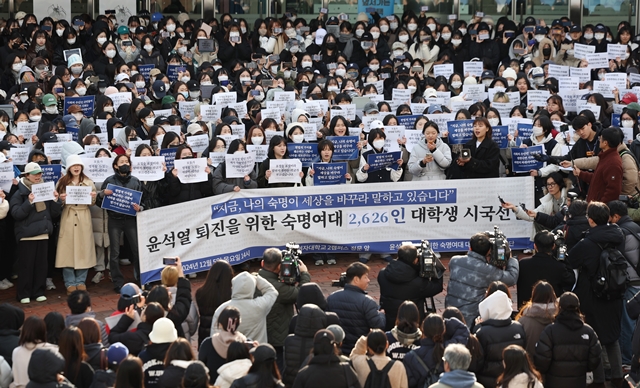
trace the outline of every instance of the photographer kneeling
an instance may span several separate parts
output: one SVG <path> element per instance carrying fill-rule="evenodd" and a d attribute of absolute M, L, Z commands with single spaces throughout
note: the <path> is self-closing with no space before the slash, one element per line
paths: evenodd
<path fill-rule="evenodd" d="M 518 279 L 519 265 L 517 258 L 512 257 L 506 238 L 502 235 L 496 236 L 494 230 L 494 236 L 490 237 L 488 232 L 478 233 L 472 236 L 469 243 L 470 249 L 466 256 L 452 256 L 449 265 L 450 275 L 445 302 L 446 307 L 453 306 L 458 308 L 463 314 L 468 326 L 472 329 L 475 319 L 479 314 L 479 303 L 484 299 L 486 290 L 492 281 L 500 281 L 510 286 L 515 285 Z"/>
<path fill-rule="evenodd" d="M 399 306 L 406 300 L 414 302 L 418 308 L 420 315 L 420 323 L 425 317 L 425 299 L 439 294 L 443 289 L 443 276 L 445 268 L 437 259 L 427 243 L 420 247 L 420 253 L 417 247 L 410 243 L 403 243 L 398 252 L 398 258 L 392 261 L 384 268 L 380 272 L 377 279 L 380 287 L 380 303 L 385 312 L 386 320 L 386 331 L 391 330 L 395 324 Z"/>

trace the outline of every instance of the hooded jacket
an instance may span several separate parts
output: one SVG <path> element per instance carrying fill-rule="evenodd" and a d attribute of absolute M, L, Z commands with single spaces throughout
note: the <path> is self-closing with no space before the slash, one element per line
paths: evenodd
<path fill-rule="evenodd" d="M 144 388 L 159 388 L 159 381 L 163 374 L 165 369 L 164 364 L 164 360 L 171 343 L 150 343 L 144 350 L 140 352 L 139 357 L 143 363 L 144 383 Z"/>
<path fill-rule="evenodd" d="M 64 359 L 61 367 L 52 367 L 51 371 L 48 367 L 56 361 L 50 355 L 44 354 L 40 354 L 33 366 L 30 361 L 32 356 L 36 350 L 43 350 L 58 353 L 58 346 L 43 342 L 37 344 L 31 343 L 27 343 L 17 347 L 13 351 L 12 357 L 13 361 L 12 369 L 13 375 L 13 387 L 18 388 L 24 388 L 30 381 L 32 375 L 36 377 L 36 382 L 44 384 L 49 382 L 47 379 L 53 372 L 58 373 L 64 369 Z M 45 366 L 48 368 L 40 369 Z"/>
<path fill-rule="evenodd" d="M 450 372 L 446 372 L 441 375 L 439 381 L 435 384 L 430 386 L 429 388 L 482 388 L 482 385 L 477 382 L 476 377 L 474 373 L 462 370 L 451 370 Z"/>
<path fill-rule="evenodd" d="M 518 321 L 523 327 L 526 334 L 526 351 L 531 355 L 535 354 L 535 348 L 541 333 L 547 325 L 553 323 L 555 315 L 557 311 L 557 307 L 555 303 L 544 304 L 538 303 L 534 303 L 522 310 L 522 315 Z"/>
<path fill-rule="evenodd" d="M 220 305 L 216 310 L 213 317 L 212 322 L 217 322 L 219 314 L 228 306 L 234 306 L 240 311 L 241 321 L 236 331 L 241 332 L 248 338 L 261 343 L 268 343 L 266 323 L 266 316 L 271 309 L 277 298 L 278 293 L 271 283 L 260 276 L 246 272 L 242 272 L 232 279 L 232 295 L 230 300 Z M 254 294 L 257 288 L 263 295 L 254 298 Z M 213 324 L 211 334 L 213 335 L 217 329 Z"/>
<path fill-rule="evenodd" d="M 309 364 L 300 370 L 293 385 L 293 388 L 323 388 L 327 387 L 336 388 L 351 388 L 360 387 L 357 376 L 353 368 L 346 362 L 341 362 L 340 358 L 333 354 L 328 355 L 322 354 L 313 357 L 309 362 Z"/>
<path fill-rule="evenodd" d="M 478 374 L 478 379 L 485 388 L 491 388 L 496 387 L 496 379 L 504 370 L 502 355 L 503 350 L 508 346 L 514 344 L 524 347 L 526 346 L 526 335 L 523 326 L 518 322 L 512 321 L 510 317 L 512 313 L 511 301 L 505 293 L 501 291 L 495 291 L 479 304 L 479 308 L 482 321 L 477 328 L 476 335 L 485 353 L 484 364 L 482 369 Z"/>
<path fill-rule="evenodd" d="M 299 289 L 297 299 L 295 304 L 295 308 L 298 313 L 305 304 L 313 304 L 317 306 L 326 313 L 327 320 L 327 326 L 334 324 L 340 325 L 340 319 L 334 312 L 327 312 L 327 301 L 319 285 L 312 282 L 303 284 Z M 294 315 L 290 321 L 289 326 L 289 334 L 293 334 L 295 331 L 298 315 Z"/>
<path fill-rule="evenodd" d="M 612 300 L 607 300 L 596 297 L 593 292 L 592 281 L 600 264 L 601 248 L 608 244 L 614 247 L 620 247 L 621 251 L 625 250 L 620 245 L 624 240 L 624 234 L 618 225 L 612 224 L 594 226 L 586 233 L 585 237 L 570 250 L 567 256 L 567 261 L 572 268 L 579 271 L 576 285 L 573 292 L 579 297 L 581 310 L 585 317 L 585 322 L 591 326 L 598 335 L 599 340 L 603 345 L 608 345 L 618 340 L 620 335 L 623 303 L 622 299 Z"/>
<path fill-rule="evenodd" d="M 58 374 L 64 370 L 65 364 L 64 358 L 55 350 L 39 348 L 35 350 L 31 356 L 28 368 L 29 382 L 26 386 L 30 388 L 72 388 L 74 387 L 66 378 L 60 384 L 58 381 Z"/>
<path fill-rule="evenodd" d="M 65 142 L 62 147 L 61 152 L 61 159 L 60 163 L 62 167 L 62 174 L 66 174 L 66 161 L 69 156 L 74 155 L 83 155 L 85 152 L 83 146 L 75 142 Z"/>
<path fill-rule="evenodd" d="M 446 179 L 445 169 L 448 168 L 452 160 L 451 151 L 448 145 L 443 142 L 439 137 L 436 141 L 436 148 L 433 152 L 429 149 L 423 136 L 414 147 L 410 155 L 408 167 L 409 171 L 413 174 L 413 180 L 442 180 Z M 433 157 L 433 161 L 423 166 L 423 162 L 424 156 L 430 153 Z"/>
<path fill-rule="evenodd" d="M 178 360 L 172 360 L 169 366 L 165 368 L 164 372 L 158 381 L 158 386 L 161 388 L 178 388 L 182 387 L 182 380 L 185 372 L 187 368 L 193 361 Z"/>
<path fill-rule="evenodd" d="M 546 37 L 536 44 L 533 50 L 533 57 L 532 59 L 536 66 L 540 68 L 545 61 L 543 53 L 543 49 L 545 45 L 549 44 L 551 49 L 551 53 L 548 60 L 552 61 L 556 56 L 556 50 L 554 45 L 552 41 Z"/>
<path fill-rule="evenodd" d="M 588 325 L 583 322 L 578 314 L 564 311 L 556 317 L 555 322 L 545 328 L 541 334 L 535 350 L 534 358 L 535 366 L 544 377 L 546 387 L 553 388 L 569 387 L 582 388 L 586 387 L 585 374 L 589 371 L 594 371 L 602 361 L 600 357 L 602 349 L 595 331 Z"/>
<path fill-rule="evenodd" d="M 292 385 L 300 368 L 305 365 L 305 361 L 313 347 L 313 340 L 315 335 L 318 330 L 324 329 L 328 326 L 326 314 L 318 306 L 311 304 L 306 304 L 300 309 L 294 334 L 290 334 L 284 341 L 284 359 L 283 382 L 288 386 Z"/>
<path fill-rule="evenodd" d="M 223 365 L 217 370 L 218 376 L 213 385 L 220 388 L 229 388 L 233 382 L 233 381 L 246 375 L 252 365 L 251 359 L 238 359 L 231 362 L 227 363 Z"/>
<path fill-rule="evenodd" d="M 418 275 L 418 268 L 408 264 L 398 259 L 392 261 L 384 268 L 380 272 L 377 279 L 380 287 L 380 303 L 385 312 L 386 322 L 385 331 L 391 330 L 395 325 L 398 309 L 401 304 L 406 300 L 411 300 L 417 305 L 420 313 L 420 322 L 425 318 L 425 298 L 433 297 L 443 291 L 443 278 L 423 278 Z"/>
<path fill-rule="evenodd" d="M 21 309 L 7 303 L 0 304 L 0 355 L 8 362 L 9 366 L 12 366 L 12 351 L 19 346 L 20 327 L 21 327 L 24 321 L 24 311 Z"/>
<path fill-rule="evenodd" d="M 152 329 L 152 324 L 145 322 L 140 322 L 138 325 L 136 330 L 128 331 L 128 329 L 134 320 L 125 314 L 121 314 L 121 317 L 117 324 L 109 331 L 109 339 L 110 343 L 120 342 L 128 348 L 131 355 L 138 355 L 146 345 L 150 342 L 149 335 Z"/>

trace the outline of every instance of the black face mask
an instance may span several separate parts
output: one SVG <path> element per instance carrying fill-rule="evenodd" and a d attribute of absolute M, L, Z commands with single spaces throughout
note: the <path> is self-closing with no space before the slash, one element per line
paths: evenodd
<path fill-rule="evenodd" d="M 45 161 L 38 161 L 37 164 L 41 166 L 48 165 L 48 163 L 45 159 Z"/>
<path fill-rule="evenodd" d="M 334 42 L 330 42 L 326 43 L 326 48 L 330 50 L 334 50 L 336 47 L 336 43 Z"/>
<path fill-rule="evenodd" d="M 121 174 L 126 175 L 130 174 L 131 170 L 130 166 L 128 165 L 122 165 L 118 167 L 118 172 Z"/>
<path fill-rule="evenodd" d="M 183 160 L 189 159 L 193 159 L 193 156 L 186 156 L 181 158 Z"/>
<path fill-rule="evenodd" d="M 551 55 L 551 48 L 544 48 L 542 51 L 544 56 L 548 56 Z"/>

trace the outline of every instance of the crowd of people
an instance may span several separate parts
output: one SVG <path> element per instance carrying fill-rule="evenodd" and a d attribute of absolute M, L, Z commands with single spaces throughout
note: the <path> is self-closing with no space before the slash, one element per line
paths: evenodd
<path fill-rule="evenodd" d="M 71 315 L 52 313 L 41 319 L 10 305 L 0 305 L 0 386 L 149 387 L 401 387 L 586 387 L 588 371 L 594 387 L 624 386 L 624 372 L 638 378 L 640 337 L 634 330 L 640 310 L 640 227 L 636 199 L 640 157 L 639 50 L 631 24 L 621 21 L 615 30 L 602 24 L 578 26 L 565 16 L 548 24 L 529 16 L 521 25 L 505 17 L 444 21 L 408 10 L 400 16 L 359 13 L 353 25 L 345 15 L 298 18 L 296 12 L 254 21 L 253 27 L 230 14 L 198 20 L 142 11 L 120 26 L 114 15 L 77 15 L 67 22 L 20 12 L 0 24 L 0 99 L 0 266 L 0 290 L 16 286 L 16 299 L 23 304 L 46 301 L 46 291 L 54 288 L 55 267 L 61 269 Z M 520 261 L 507 250 L 504 262 L 496 263 L 496 237 L 481 233 L 471 236 L 468 254 L 450 259 L 445 312 L 437 314 L 424 302 L 443 291 L 442 265 L 435 276 L 425 276 L 416 246 L 402 245 L 395 259 L 385 251 L 386 268 L 379 273 L 380 305 L 367 295 L 370 254 L 363 254 L 346 271 L 344 288 L 326 298 L 301 261 L 296 284 L 281 281 L 281 251 L 266 249 L 259 274 L 251 274 L 220 260 L 213 264 L 202 287 L 193 296 L 179 259 L 162 270 L 162 283 L 144 292 L 134 283 L 127 283 L 119 266 L 133 264 L 135 280 L 140 276 L 135 213 L 240 190 L 316 184 L 315 166 L 301 168 L 298 183 L 271 183 L 273 160 L 289 159 L 290 145 L 317 142 L 317 163 L 347 162 L 343 184 L 533 176 L 535 181 L 535 210 L 499 199 L 522 222 L 532 222 L 534 255 Z M 116 312 L 101 323 L 92 313 L 86 279 L 93 268 L 92 283 L 100 283 L 107 272 L 119 297 Z M 223 155 L 260 151 L 265 154 L 244 177 L 228 177 Z M 143 193 L 127 214 L 101 208 L 118 187 Z M 185 184 L 173 160 L 206 159 L 202 181 Z M 138 179 L 135 160 L 164 155 L 161 179 Z M 532 155 L 541 165 L 524 172 L 515 168 L 513 149 L 543 146 Z M 108 158 L 113 174 L 97 181 L 85 166 L 94 158 Z M 356 157 L 334 161 L 335 143 L 352 135 Z M 370 169 L 370 156 L 400 150 L 400 157 L 381 169 Z M 54 178 L 52 197 L 40 201 L 32 188 Z M 314 265 L 336 264 L 335 255 L 315 254 Z M 448 132 L 463 120 L 472 120 L 467 133 Z M 510 286 L 518 287 L 517 312 L 512 307 Z M 70 201 L 81 189 L 87 193 L 87 203 Z M 628 280 L 604 291 L 623 271 Z M 625 259 L 616 270 L 600 263 Z M 60 177 L 50 178 L 51 166 L 60 165 Z M 190 341 L 197 338 L 198 352 L 194 354 Z"/>

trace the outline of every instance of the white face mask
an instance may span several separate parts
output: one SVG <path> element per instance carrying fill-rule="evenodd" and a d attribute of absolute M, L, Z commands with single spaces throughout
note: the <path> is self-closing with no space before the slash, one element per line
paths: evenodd
<path fill-rule="evenodd" d="M 153 45 L 149 44 L 146 45 L 145 44 L 143 48 L 148 52 L 152 52 L 154 47 Z"/>
<path fill-rule="evenodd" d="M 595 33 L 595 38 L 596 40 L 600 40 L 604 39 L 605 35 L 604 33 Z"/>
<path fill-rule="evenodd" d="M 212 66 L 214 70 L 215 71 L 216 71 L 222 68 L 223 67 L 219 65 L 216 65 Z"/>
<path fill-rule="evenodd" d="M 488 120 L 489 124 L 493 127 L 493 126 L 497 126 L 499 123 L 499 119 L 497 118 L 491 118 L 489 119 Z"/>
<path fill-rule="evenodd" d="M 189 94 L 190 97 L 194 99 L 196 99 L 200 97 L 200 91 L 190 91 Z"/>
<path fill-rule="evenodd" d="M 452 39 L 451 42 L 455 48 L 456 47 L 459 46 L 462 42 L 462 40 L 458 39 Z"/>
<path fill-rule="evenodd" d="M 240 33 L 236 31 L 237 32 L 230 32 L 229 35 L 231 37 L 239 37 L 240 35 Z"/>
<path fill-rule="evenodd" d="M 541 42 L 545 37 L 545 35 L 535 35 L 534 37 L 537 42 Z"/>
<path fill-rule="evenodd" d="M 381 139 L 373 141 L 373 147 L 378 150 L 380 150 L 384 147 L 385 143 L 385 140 Z"/>
<path fill-rule="evenodd" d="M 68 44 L 71 45 L 75 44 L 76 40 L 76 38 L 71 38 L 73 39 L 67 39 Z"/>
<path fill-rule="evenodd" d="M 594 36 L 593 33 L 586 33 L 585 32 L 584 37 L 586 40 L 590 40 L 593 39 Z"/>
<path fill-rule="evenodd" d="M 7 122 L 0 122 L 4 127 L 5 129 L 9 129 L 9 123 Z M 0 136 L 1 139 L 3 137 L 1 136 Z"/>
<path fill-rule="evenodd" d="M 290 52 L 294 54 L 298 52 L 299 52 L 299 46 L 292 46 L 289 50 Z"/>
<path fill-rule="evenodd" d="M 57 107 L 55 106 L 49 106 L 45 108 L 45 111 L 49 114 L 57 114 L 58 112 Z"/>
<path fill-rule="evenodd" d="M 283 73 L 283 75 L 285 79 L 289 79 L 291 76 L 291 71 L 289 70 L 285 70 Z"/>
<path fill-rule="evenodd" d="M 28 119 L 32 122 L 39 122 L 41 120 L 41 116 L 32 116 Z"/>
<path fill-rule="evenodd" d="M 507 83 L 509 87 L 513 87 L 515 85 L 515 81 L 513 80 L 507 80 Z"/>
<path fill-rule="evenodd" d="M 407 27 L 409 31 L 416 31 L 418 26 L 416 25 L 418 24 L 412 23 L 410 24 L 408 24 Z"/>
<path fill-rule="evenodd" d="M 397 29 L 398 27 L 398 23 L 396 22 L 391 22 L 390 24 L 390 28 L 393 30 Z"/>
<path fill-rule="evenodd" d="M 165 83 L 165 91 L 168 92 L 170 90 L 170 86 L 172 86 L 168 83 Z"/>
<path fill-rule="evenodd" d="M 346 73 L 346 69 L 340 68 L 338 69 L 336 69 L 335 73 L 337 76 L 344 77 Z"/>
<path fill-rule="evenodd" d="M 405 52 L 401 50 L 400 50 L 395 50 L 393 53 L 395 58 L 396 57 L 400 56 Z"/>
<path fill-rule="evenodd" d="M 462 82 L 459 81 L 455 81 L 451 83 L 451 86 L 455 89 L 457 89 L 461 87 L 462 86 Z"/>
<path fill-rule="evenodd" d="M 417 89 L 417 87 L 412 85 L 410 86 L 408 86 L 408 90 L 410 90 L 411 94 L 415 93 L 415 92 Z"/>
<path fill-rule="evenodd" d="M 136 81 L 135 84 L 136 88 L 141 89 L 145 87 L 145 82 L 143 81 Z"/>
<path fill-rule="evenodd" d="M 370 65 L 369 67 L 372 71 L 376 71 L 379 70 L 379 65 Z"/>
<path fill-rule="evenodd" d="M 295 143 L 302 143 L 304 139 L 304 135 L 302 134 L 298 134 L 300 135 L 294 135 L 292 136 L 294 144 Z"/>
<path fill-rule="evenodd" d="M 12 65 L 12 70 L 17 73 L 19 72 L 22 67 L 22 64 L 21 63 L 17 63 Z"/>
<path fill-rule="evenodd" d="M 544 133 L 544 131 L 542 127 L 540 127 L 534 126 L 532 129 L 532 133 L 534 137 L 542 136 Z"/>
<path fill-rule="evenodd" d="M 371 34 L 374 40 L 378 39 L 380 35 L 380 32 L 371 32 Z"/>
<path fill-rule="evenodd" d="M 176 27 L 176 25 L 174 24 L 167 24 L 166 27 L 167 32 L 171 33 L 175 31 Z"/>
<path fill-rule="evenodd" d="M 3 139 L 6 135 L 7 134 L 6 131 L 0 131 L 0 139 Z"/>
<path fill-rule="evenodd" d="M 435 32 L 436 28 L 436 24 L 430 23 L 431 24 L 427 24 L 427 27 L 432 31 L 430 32 Z"/>
<path fill-rule="evenodd" d="M 443 33 L 441 36 L 445 41 L 450 39 L 451 37 L 451 33 Z"/>
<path fill-rule="evenodd" d="M 622 120 L 621 123 L 623 128 L 632 128 L 633 126 L 633 121 L 631 120 Z"/>
<path fill-rule="evenodd" d="M 28 96 L 26 95 L 20 95 L 19 97 L 20 101 L 24 103 L 25 102 L 28 100 Z"/>
<path fill-rule="evenodd" d="M 71 115 L 75 118 L 75 119 L 77 123 L 81 123 L 79 122 L 83 119 L 84 115 L 81 113 L 75 113 Z"/>
<path fill-rule="evenodd" d="M 154 125 L 155 118 L 154 117 L 150 117 L 145 119 L 146 125 L 150 127 Z"/>
<path fill-rule="evenodd" d="M 296 37 L 296 33 L 295 29 L 291 28 L 287 28 L 289 29 L 285 29 L 285 33 L 287 36 L 287 37 L 291 38 L 291 39 Z"/>
<path fill-rule="evenodd" d="M 211 81 L 203 81 L 202 80 L 201 85 L 212 85 Z"/>
<path fill-rule="evenodd" d="M 115 57 L 116 55 L 116 50 L 106 50 L 105 54 L 106 54 L 107 57 L 111 59 Z"/>
<path fill-rule="evenodd" d="M 59 30 L 61 29 L 57 30 L 56 29 L 56 34 L 60 37 L 62 37 L 64 33 L 64 29 Z"/>
<path fill-rule="evenodd" d="M 409 36 L 407 35 L 400 35 L 398 38 L 400 42 L 405 43 L 409 40 Z"/>
<path fill-rule="evenodd" d="M 272 66 L 271 68 L 271 72 L 274 74 L 277 74 L 278 70 L 278 66 L 276 65 L 277 66 Z"/>
<path fill-rule="evenodd" d="M 379 26 L 381 27 L 379 27 L 382 33 L 385 33 L 389 31 L 389 26 L 385 24 L 381 25 Z"/>
<path fill-rule="evenodd" d="M 488 80 L 483 80 L 482 83 L 483 83 L 485 87 L 489 88 L 491 84 L 494 81 L 490 79 L 486 79 Z"/>
<path fill-rule="evenodd" d="M 328 86 L 327 89 L 327 91 L 332 92 L 337 92 L 335 93 L 339 92 L 339 87 L 335 86 Z"/>
<path fill-rule="evenodd" d="M 466 36 L 467 30 L 466 28 L 459 28 L 460 33 L 464 36 L 465 34 Z"/>
<path fill-rule="evenodd" d="M 83 96 L 86 94 L 87 89 L 83 87 L 81 88 L 77 88 L 76 91 L 78 94 L 78 95 Z"/>
<path fill-rule="evenodd" d="M 190 77 L 186 76 L 183 76 L 181 79 L 182 82 L 186 83 L 190 81 Z"/>
<path fill-rule="evenodd" d="M 104 108 L 103 106 L 103 111 L 106 112 L 112 113 L 114 111 L 114 107 L 112 106 L 105 106 Z"/>
<path fill-rule="evenodd" d="M 102 46 L 107 40 L 107 38 L 105 37 L 101 37 L 97 38 L 97 41 L 100 46 Z"/>
<path fill-rule="evenodd" d="M 246 34 L 247 30 L 247 28 L 245 27 L 241 27 L 241 30 L 242 34 Z"/>
<path fill-rule="evenodd" d="M 261 145 L 264 139 L 264 137 L 262 136 L 258 136 L 254 137 L 251 137 L 252 144 L 255 145 Z"/>
<path fill-rule="evenodd" d="M 362 29 L 358 29 L 355 31 L 355 35 L 359 38 L 364 34 L 364 30 Z"/>
<path fill-rule="evenodd" d="M 302 67 L 303 69 L 308 67 L 312 67 L 312 62 L 308 61 L 303 61 L 302 63 Z"/>
<path fill-rule="evenodd" d="M 568 49 L 570 50 L 566 50 L 567 55 L 572 56 L 573 56 L 575 51 L 572 49 Z"/>
<path fill-rule="evenodd" d="M 242 84 L 244 85 L 244 83 L 252 81 L 250 77 L 242 77 L 239 79 Z"/>
<path fill-rule="evenodd" d="M 180 55 L 184 55 L 186 53 L 187 49 L 187 47 L 183 46 L 179 48 L 177 49 L 179 50 L 177 50 Z"/>
<path fill-rule="evenodd" d="M 228 81 L 228 76 L 224 75 L 220 75 L 218 78 L 218 79 L 220 82 L 227 81 Z"/>
<path fill-rule="evenodd" d="M 265 96 L 263 92 L 261 92 L 256 96 L 254 96 L 254 99 L 258 101 L 258 102 L 262 102 L 263 101 Z"/>

